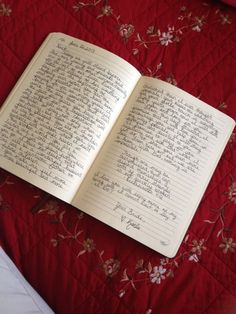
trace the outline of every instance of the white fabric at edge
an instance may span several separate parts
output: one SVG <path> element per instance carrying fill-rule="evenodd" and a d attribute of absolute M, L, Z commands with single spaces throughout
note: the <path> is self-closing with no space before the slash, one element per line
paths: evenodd
<path fill-rule="evenodd" d="M 37 313 L 50 314 L 54 313 L 45 302 L 26 280 L 14 264 L 6 254 L 0 246 L 0 313 L 9 314 L 24 314 L 28 313 L 30 314 Z"/>

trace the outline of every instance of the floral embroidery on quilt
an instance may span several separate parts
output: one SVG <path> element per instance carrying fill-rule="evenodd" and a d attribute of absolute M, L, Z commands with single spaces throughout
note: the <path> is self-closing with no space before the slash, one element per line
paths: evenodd
<path fill-rule="evenodd" d="M 142 54 L 143 50 L 146 50 L 158 47 L 162 52 L 172 44 L 180 42 L 185 35 L 190 32 L 201 33 L 204 29 L 205 25 L 218 23 L 223 26 L 228 25 L 232 23 L 230 16 L 224 13 L 219 4 L 214 6 L 210 5 L 207 1 L 202 3 L 203 13 L 200 15 L 195 15 L 188 7 L 188 5 L 181 5 L 176 15 L 176 22 L 169 25 L 168 20 L 165 27 L 160 27 L 154 24 L 149 25 L 145 30 L 137 32 L 135 25 L 126 21 L 122 23 L 120 15 L 114 12 L 114 10 L 108 0 L 104 1 L 100 0 L 89 0 L 85 1 L 77 1 L 71 8 L 77 13 L 85 8 L 92 10 L 97 19 L 104 19 L 103 24 L 106 20 L 103 18 L 108 18 L 114 22 L 113 28 L 117 30 L 124 43 L 127 43 L 132 36 L 131 47 L 133 55 L 137 55 Z M 177 81 L 173 73 L 164 74 L 160 69 L 164 68 L 162 62 L 157 65 L 154 65 L 154 69 L 146 68 L 142 74 L 162 79 L 174 85 L 177 85 Z"/>
<path fill-rule="evenodd" d="M 56 200 L 52 200 L 48 202 L 45 205 L 45 207 L 39 210 L 38 213 L 46 212 L 50 217 L 55 217 L 55 219 L 57 222 L 56 215 L 59 210 L 59 205 L 57 201 Z"/>
<path fill-rule="evenodd" d="M 107 282 L 113 281 L 117 285 L 110 285 L 108 289 L 116 289 L 111 293 L 115 293 L 121 298 L 129 298 L 129 292 L 138 293 L 139 288 L 147 286 L 152 288 L 155 293 L 166 283 L 174 282 L 174 278 L 184 271 L 185 266 L 190 265 L 194 269 L 208 253 L 208 246 L 210 238 L 214 237 L 217 241 L 214 249 L 219 252 L 223 258 L 234 256 L 236 249 L 236 240 L 235 235 L 228 227 L 228 211 L 235 210 L 236 200 L 236 180 L 231 176 L 228 188 L 222 193 L 226 200 L 216 209 L 212 210 L 212 219 L 201 221 L 202 225 L 205 225 L 209 235 L 198 239 L 192 235 L 186 235 L 178 255 L 172 259 L 159 257 L 159 254 L 152 254 L 153 260 L 140 256 L 134 264 L 128 266 L 128 260 L 122 261 L 120 256 L 114 256 L 103 250 L 102 244 L 98 245 L 98 240 L 95 233 L 88 234 L 86 229 L 81 224 L 85 216 L 82 212 L 72 213 L 61 208 L 61 202 L 54 199 L 50 196 L 42 206 L 35 211 L 37 217 L 42 217 L 53 229 L 54 234 L 48 240 L 54 250 L 62 250 L 63 243 L 69 244 L 73 249 L 75 262 L 80 263 L 81 259 L 88 261 L 93 260 L 95 267 L 89 270 L 99 272 Z M 99 0 L 89 1 L 84 0 L 84 2 L 77 2 L 78 8 L 74 8 L 76 13 L 85 8 L 91 10 L 98 6 L 97 19 L 105 23 L 105 19 L 114 19 L 114 30 L 124 44 L 130 43 L 131 52 L 138 57 L 142 57 L 142 53 L 152 49 L 168 50 L 182 40 L 187 31 L 198 36 L 203 32 L 208 22 L 208 15 L 191 16 L 186 7 L 179 10 L 184 19 L 179 19 L 176 23 L 186 23 L 187 27 L 178 32 L 176 24 L 162 29 L 155 25 L 150 25 L 141 33 L 137 33 L 135 23 L 129 20 L 121 22 L 121 18 L 107 2 Z M 162 70 L 165 68 L 164 63 L 159 62 L 143 70 L 143 74 L 153 77 L 160 78 L 174 85 L 178 85 L 178 78 L 170 71 L 166 73 Z M 214 13 L 215 17 L 214 22 L 226 27 L 232 23 L 230 16 L 219 11 Z M 10 6 L 0 1 L 0 17 L 9 16 L 13 13 Z M 5 173 L 0 174 L 0 187 L 13 183 L 12 178 Z M 0 194 L 0 211 L 11 209 Z M 229 140 L 229 144 L 234 145 L 236 141 L 236 135 L 234 131 Z M 220 111 L 227 108 L 227 103 L 222 101 L 219 106 Z M 157 313 L 154 309 L 147 307 L 146 314 Z M 151 41 L 144 44 L 138 41 L 138 34 L 141 40 Z M 40 193 L 32 197 L 39 198 Z M 73 254 L 69 257 L 73 259 Z"/>
<path fill-rule="evenodd" d="M 120 261 L 112 256 L 107 259 L 103 259 L 104 251 L 98 249 L 94 240 L 90 237 L 85 235 L 85 231 L 79 228 L 80 222 L 84 217 L 84 215 L 81 211 L 76 214 L 76 220 L 72 224 L 67 222 L 65 218 L 66 214 L 65 210 L 60 210 L 59 202 L 55 200 L 48 200 L 41 209 L 37 210 L 37 214 L 45 214 L 51 218 L 47 221 L 52 224 L 60 224 L 60 231 L 56 233 L 55 237 L 51 238 L 51 243 L 54 248 L 58 247 L 64 240 L 74 247 L 76 256 L 78 258 L 83 255 L 87 254 L 90 255 L 91 253 L 94 259 L 95 257 L 99 265 L 100 269 L 104 274 L 106 278 L 111 278 L 115 276 L 118 272 L 120 268 Z"/>
<path fill-rule="evenodd" d="M 49 240 L 54 248 L 59 248 L 61 243 L 65 241 L 72 246 L 75 253 L 76 258 L 80 259 L 83 254 L 85 258 L 90 258 L 95 259 L 100 271 L 104 274 L 105 277 L 120 282 L 117 294 L 122 298 L 131 287 L 135 292 L 141 284 L 159 285 L 168 278 L 173 278 L 177 270 L 180 266 L 180 262 L 199 262 L 201 256 L 206 250 L 205 241 L 204 239 L 196 240 L 187 235 L 184 241 L 185 249 L 172 259 L 166 258 L 157 258 L 155 263 L 148 261 L 144 261 L 144 259 L 139 259 L 133 269 L 129 269 L 119 261 L 119 259 L 113 256 L 104 257 L 107 253 L 103 250 L 99 249 L 95 241 L 91 235 L 88 236 L 86 231 L 80 228 L 80 223 L 84 216 L 82 212 L 76 213 L 76 219 L 67 221 L 68 216 L 66 211 L 60 209 L 60 203 L 50 198 L 44 205 L 43 207 L 36 212 L 39 215 L 45 215 L 45 217 L 49 217 L 48 222 L 53 225 L 57 224 L 60 227 L 56 229 L 55 236 Z M 224 242 L 224 250 L 230 251 L 232 252 L 234 248 L 234 243 L 229 241 L 230 242 Z"/>
<path fill-rule="evenodd" d="M 181 39 L 187 32 L 192 31 L 199 33 L 203 31 L 204 25 L 209 23 L 208 20 L 210 14 L 210 10 L 205 12 L 206 13 L 200 16 L 195 16 L 192 12 L 188 10 L 186 6 L 181 6 L 179 12 L 175 25 L 167 25 L 166 29 L 162 29 L 155 25 L 148 26 L 144 34 L 138 33 L 137 32 L 135 42 L 138 44 L 133 49 L 133 54 L 135 55 L 141 52 L 141 48 L 149 49 L 152 45 L 158 45 L 166 47 L 174 43 L 178 43 Z M 219 23 L 223 25 L 231 24 L 231 20 L 229 16 L 222 14 L 220 9 L 218 8 L 214 11 L 215 17 L 211 23 Z M 208 4 L 204 2 L 203 6 L 208 6 Z"/>
<path fill-rule="evenodd" d="M 0 1 L 0 16 L 10 16 L 12 12 L 12 8 L 11 10 L 10 5 L 8 5 Z"/>
<path fill-rule="evenodd" d="M 232 24 L 231 18 L 227 14 L 223 14 L 219 6 L 218 5 L 215 9 L 211 8 L 207 11 L 206 9 L 204 14 L 200 16 L 194 15 L 192 11 L 188 10 L 187 6 L 183 5 L 179 8 L 179 13 L 176 19 L 176 25 L 169 25 L 164 29 L 162 30 L 155 25 L 149 25 L 143 35 L 139 33 L 136 34 L 136 39 L 133 41 L 138 43 L 138 47 L 133 48 L 133 53 L 138 55 L 140 46 L 148 49 L 150 44 L 159 44 L 162 46 L 167 46 L 175 42 L 179 42 L 181 38 L 184 34 L 190 30 L 200 33 L 203 29 L 205 24 L 208 24 L 208 19 L 213 9 L 215 10 L 214 13 L 215 17 L 211 23 L 219 23 L 222 25 Z M 107 1 L 97 0 L 88 0 L 84 2 L 80 1 L 75 3 L 72 7 L 75 12 L 79 12 L 82 8 L 96 8 L 100 11 L 97 15 L 97 19 L 103 18 L 108 16 L 113 18 L 118 27 L 120 36 L 126 39 L 130 37 L 135 31 L 135 26 L 131 24 L 120 24 L 120 15 L 115 14 L 113 9 L 111 5 Z M 209 5 L 206 1 L 202 5 L 207 8 Z"/>
<path fill-rule="evenodd" d="M 224 255 L 225 254 L 229 252 L 235 252 L 236 244 L 233 239 L 234 238 L 224 238 L 223 237 L 222 242 L 219 246 L 223 251 Z"/>
<path fill-rule="evenodd" d="M 114 12 L 113 8 L 108 3 L 108 1 L 95 0 L 93 1 L 81 2 L 77 2 L 73 7 L 73 8 L 75 12 L 79 12 L 82 8 L 89 7 L 95 8 L 99 5 L 96 18 L 99 19 L 106 17 L 110 17 L 114 22 L 114 29 L 116 29 L 124 42 L 127 43 L 128 40 L 134 32 L 135 30 L 134 25 L 133 25 L 129 23 L 121 23 L 120 20 L 120 15 L 116 15 Z"/>
<path fill-rule="evenodd" d="M 52 224 L 58 224 L 60 228 L 58 228 L 54 237 L 50 239 L 51 243 L 54 248 L 58 248 L 64 240 L 73 246 L 76 258 L 80 259 L 83 254 L 85 258 L 90 258 L 95 259 L 98 266 L 99 271 L 103 273 L 105 277 L 114 280 L 119 283 L 117 293 L 120 298 L 124 297 L 126 293 L 130 288 L 135 292 L 143 284 L 157 286 L 161 285 L 164 280 L 174 278 L 177 271 L 180 267 L 183 267 L 184 263 L 196 263 L 200 262 L 201 258 L 207 251 L 207 243 L 210 237 L 213 236 L 211 228 L 207 238 L 197 239 L 188 233 L 183 242 L 182 247 L 176 257 L 172 258 L 158 257 L 153 261 L 139 259 L 133 267 L 126 267 L 125 264 L 120 262 L 118 258 L 112 256 L 105 258 L 106 252 L 98 247 L 92 236 L 87 234 L 83 228 L 80 228 L 80 223 L 84 216 L 82 212 L 76 213 L 76 219 L 67 222 L 67 212 L 60 209 L 60 203 L 54 199 L 49 199 L 42 208 L 37 211 L 39 215 L 43 214 L 51 218 L 47 221 Z M 216 216 L 214 220 L 205 220 L 204 222 L 210 225 L 219 225 L 219 229 L 217 233 L 217 238 L 221 237 L 221 241 L 218 245 L 218 249 L 224 254 L 233 254 L 236 249 L 236 243 L 232 236 L 229 235 L 230 230 L 225 225 L 225 216 L 224 211 L 227 206 L 231 204 L 236 205 L 236 182 L 231 176 L 231 183 L 228 189 L 224 194 L 227 198 L 225 202 L 220 208 L 216 210 Z"/>
<path fill-rule="evenodd" d="M 226 216 L 225 212 L 226 208 L 230 206 L 231 205 L 236 205 L 236 182 L 232 176 L 230 178 L 231 183 L 228 188 L 228 191 L 227 191 L 222 194 L 227 195 L 227 198 L 225 202 L 218 208 L 212 211 L 215 213 L 214 217 L 211 221 L 210 219 L 204 220 L 204 222 L 209 224 L 213 226 L 212 227 L 207 238 L 207 241 L 212 235 L 212 231 L 214 227 L 218 227 L 216 236 L 217 238 L 221 238 L 221 243 L 219 244 L 219 248 L 222 249 L 223 254 L 231 253 L 235 252 L 236 244 L 231 236 L 227 236 L 233 231 L 229 229 L 227 226 L 225 220 Z"/>
<path fill-rule="evenodd" d="M 107 278 L 111 280 L 116 280 L 118 287 L 117 293 L 120 298 L 124 297 L 129 288 L 136 292 L 141 285 L 147 284 L 157 287 L 167 280 L 171 280 L 176 274 L 179 269 L 186 263 L 194 264 L 200 262 L 202 256 L 207 253 L 207 245 L 209 238 L 213 236 L 213 226 L 216 231 L 216 237 L 219 241 L 216 246 L 222 254 L 234 254 L 236 250 L 236 241 L 226 224 L 226 216 L 225 209 L 236 205 L 236 182 L 231 176 L 231 181 L 227 191 L 223 192 L 227 200 L 219 208 L 214 211 L 214 219 L 204 221 L 209 227 L 209 235 L 205 238 L 197 239 L 189 235 L 186 236 L 179 254 L 173 259 L 158 257 L 151 261 L 142 258 L 138 259 L 133 267 L 128 267 L 115 256 L 107 256 L 106 252 L 101 248 L 99 248 L 93 235 L 87 234 L 80 224 L 85 215 L 81 212 L 76 213 L 76 218 L 68 222 L 67 217 L 67 211 L 61 209 L 59 202 L 47 195 L 45 203 L 32 213 L 39 215 L 43 215 L 52 226 L 57 225 L 54 236 L 50 240 L 51 245 L 56 249 L 60 249 L 61 242 L 67 242 L 74 248 L 75 256 L 79 262 L 80 258 L 94 259 L 100 272 Z M 123 42 L 126 43 L 130 40 L 133 54 L 137 55 L 153 46 L 165 49 L 181 40 L 186 32 L 194 32 L 199 33 L 203 31 L 205 26 L 208 22 L 209 12 L 199 16 L 194 16 L 192 12 L 188 11 L 187 7 L 181 7 L 175 24 L 162 29 L 155 25 L 149 25 L 143 33 L 137 33 L 134 25 L 128 21 L 121 22 L 120 15 L 116 14 L 108 1 L 94 0 L 92 1 L 78 2 L 72 7 L 76 13 L 85 8 L 91 9 L 97 7 L 97 20 L 111 18 L 114 22 L 114 28 L 118 33 Z M 161 62 L 151 68 L 147 68 L 145 74 L 154 77 L 161 78 L 174 85 L 179 84 L 173 73 L 162 74 L 163 65 Z M 223 26 L 231 24 L 231 18 L 217 9 L 215 13 L 214 23 L 219 23 Z M 0 16 L 10 16 L 12 12 L 10 6 L 0 1 Z M 6 184 L 13 184 L 4 170 L 0 175 L 0 187 Z M 0 194 L 0 209 L 9 209 L 9 207 Z M 229 143 L 235 143 L 235 133 L 232 133 Z M 226 108 L 225 102 L 221 102 L 219 110 Z M 146 313 L 151 313 L 152 309 L 148 309 Z"/>
<path fill-rule="evenodd" d="M 181 252 L 174 258 L 159 258 L 159 264 L 152 265 L 151 261 L 145 261 L 142 259 L 138 260 L 133 270 L 127 270 L 127 268 L 123 269 L 123 274 L 121 280 L 121 287 L 119 293 L 119 298 L 123 297 L 130 288 L 136 291 L 139 285 L 143 284 L 150 284 L 159 285 L 168 278 L 174 278 L 175 273 L 180 266 L 180 261 L 183 267 L 183 262 L 194 262 L 196 263 L 200 261 L 200 258 L 203 252 L 207 250 L 204 239 L 197 240 L 193 239 L 189 241 L 190 237 L 191 236 L 187 235 L 184 241 L 186 249 Z"/>
<path fill-rule="evenodd" d="M 98 19 L 102 17 L 111 15 L 113 14 L 113 10 L 110 5 L 106 5 L 102 7 L 101 10 L 101 14 L 98 15 L 97 18 Z"/>
<path fill-rule="evenodd" d="M 73 8 L 75 11 L 76 12 L 80 11 L 82 8 L 87 7 L 95 7 L 102 1 L 100 0 L 92 0 L 84 2 L 80 1 L 73 5 Z"/>

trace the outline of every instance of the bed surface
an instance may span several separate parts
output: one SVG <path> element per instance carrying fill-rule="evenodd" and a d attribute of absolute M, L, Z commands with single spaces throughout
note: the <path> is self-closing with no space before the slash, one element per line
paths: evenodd
<path fill-rule="evenodd" d="M 183 313 L 232 314 L 236 312 L 236 137 L 235 130 L 230 139 L 179 250 L 174 259 L 168 259 L 137 242 L 3 170 L 0 170 L 0 244 L 29 282 L 56 313 L 136 313 L 150 314 Z M 20 0 L 0 0 L 0 104 L 2 104 L 41 43 L 50 32 L 63 32 L 107 49 L 124 58 L 144 74 L 170 82 L 236 119 L 236 9 L 218 1 L 156 0 L 145 1 L 57 0 L 40 1 Z"/>

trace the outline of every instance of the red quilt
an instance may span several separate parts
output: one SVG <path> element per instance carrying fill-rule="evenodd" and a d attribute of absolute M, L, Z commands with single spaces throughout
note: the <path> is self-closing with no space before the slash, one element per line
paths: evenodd
<path fill-rule="evenodd" d="M 141 314 L 192 313 L 222 313 L 231 314 L 236 313 L 236 137 L 233 133 L 183 242 L 175 258 L 168 259 L 85 214 L 58 200 L 5 171 L 0 171 L 0 243 L 26 278 L 56 313 L 134 313 Z M 216 1 L 182 0 L 117 1 L 113 0 L 46 0 L 0 0 L 0 103 L 2 104 L 26 66 L 49 32 L 63 32 L 103 47 L 126 59 L 144 74 L 165 80 L 183 89 L 236 119 L 236 12 L 234 8 Z"/>

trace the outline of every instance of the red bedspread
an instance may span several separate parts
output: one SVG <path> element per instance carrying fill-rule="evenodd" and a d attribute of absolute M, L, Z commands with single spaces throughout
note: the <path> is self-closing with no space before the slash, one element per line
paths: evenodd
<path fill-rule="evenodd" d="M 232 314 L 236 312 L 236 138 L 233 133 L 183 242 L 175 258 L 168 259 L 83 213 L 56 199 L 14 176 L 2 170 L 0 180 L 0 243 L 27 279 L 57 313 L 141 313 L 145 314 L 188 313 L 223 313 Z M 176 85 L 236 119 L 236 10 L 217 1 L 181 0 L 118 1 L 84 0 L 46 0 L 0 0 L 0 103 L 2 104 L 26 66 L 49 32 L 63 32 L 103 47 L 126 59 L 144 74 L 159 78 Z"/>

